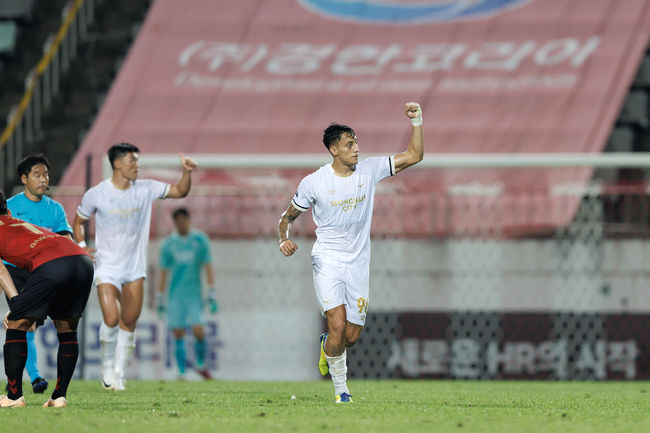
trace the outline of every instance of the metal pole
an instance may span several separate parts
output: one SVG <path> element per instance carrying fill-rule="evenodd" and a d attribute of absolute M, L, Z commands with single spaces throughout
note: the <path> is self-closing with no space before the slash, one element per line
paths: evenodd
<path fill-rule="evenodd" d="M 92 25 L 94 22 L 94 0 L 87 0 L 85 1 L 86 9 L 86 21 L 88 26 Z"/>
<path fill-rule="evenodd" d="M 79 9 L 72 20 L 68 31 L 69 37 L 70 59 L 71 61 L 75 59 L 77 54 L 77 37 L 79 29 L 79 23 L 78 25 L 79 15 Z"/>
<path fill-rule="evenodd" d="M 78 18 L 79 40 L 82 42 L 86 40 L 87 30 L 87 11 L 86 4 L 88 3 L 87 1 L 82 4 L 78 10 Z"/>
<path fill-rule="evenodd" d="M 9 138 L 4 147 L 3 158 L 4 175 L 3 178 L 7 179 L 8 182 L 9 180 L 9 173 L 14 173 L 11 169 L 11 165 L 9 161 L 9 150 L 13 145 L 14 135 L 13 137 L 13 133 Z"/>
<path fill-rule="evenodd" d="M 34 139 L 33 128 L 33 118 L 32 101 L 29 101 L 26 108 L 23 113 L 23 116 L 20 122 L 24 122 L 25 131 L 24 132 L 24 141 L 29 144 L 33 143 Z"/>
<path fill-rule="evenodd" d="M 411 169 L 446 168 L 483 168 L 487 169 L 502 168 L 566 168 L 581 167 L 604 168 L 635 168 L 650 167 L 650 152 L 621 152 L 617 153 L 508 153 L 439 154 L 428 153 L 422 161 Z M 281 155 L 275 154 L 229 154 L 225 155 L 205 154 L 197 154 L 192 156 L 202 167 L 221 168 L 304 168 L 317 167 L 328 162 L 328 155 L 324 154 Z M 140 167 L 162 166 L 175 168 L 178 164 L 178 154 L 152 154 L 141 155 L 139 162 Z M 382 156 L 378 154 L 364 154 L 363 157 Z"/>
<path fill-rule="evenodd" d="M 79 370 L 81 379 L 85 379 L 86 353 L 86 344 L 87 340 L 86 335 L 86 315 L 84 314 L 81 319 L 79 324 L 80 334 L 80 341 L 79 339 L 80 349 Z M 92 174 L 92 155 L 88 154 L 86 157 L 86 168 L 85 187 L 86 191 L 91 188 Z M 84 239 L 88 244 L 89 238 L 89 221 L 84 222 Z"/>
<path fill-rule="evenodd" d="M 15 145 L 16 136 L 20 127 L 19 123 L 14 126 L 14 131 L 6 145 L 6 156 L 5 160 L 6 166 L 6 173 L 13 173 L 13 164 Z M 16 114 L 17 108 L 15 104 L 11 109 L 7 117 L 7 124 L 10 124 L 13 120 Z"/>
<path fill-rule="evenodd" d="M 43 80 L 43 78 L 39 76 L 35 76 L 33 87 L 32 95 L 33 113 L 34 119 L 33 123 L 34 127 L 34 137 L 37 141 L 40 137 L 41 127 L 42 126 L 41 121 L 42 106 L 41 93 L 41 87 Z"/>
<path fill-rule="evenodd" d="M 69 34 L 70 33 L 66 32 L 60 45 L 59 46 L 59 52 L 61 53 L 60 62 L 60 68 L 62 72 L 66 72 L 68 70 L 70 61 L 69 37 Z"/>
<path fill-rule="evenodd" d="M 59 46 L 59 50 L 61 53 L 61 71 L 65 72 L 68 69 L 70 56 L 69 53 L 69 31 L 67 31 L 64 36 Z M 62 11 L 62 21 L 66 20 L 68 13 L 70 9 L 70 3 L 68 3 Z"/>
<path fill-rule="evenodd" d="M 24 117 L 16 123 L 16 128 L 14 134 L 15 139 L 13 152 L 11 160 L 12 172 L 22 157 L 22 152 L 24 141 L 24 133 L 23 129 Z"/>
<path fill-rule="evenodd" d="M 60 56 L 59 54 L 60 50 L 56 50 L 53 54 L 51 65 L 52 69 L 52 96 L 58 95 L 59 91 L 59 86 L 60 64 Z"/>
<path fill-rule="evenodd" d="M 50 61 L 45 68 L 42 81 L 43 85 L 43 105 L 44 109 L 48 109 L 50 107 L 52 98 L 52 72 L 51 70 L 52 66 Z M 53 37 L 54 36 L 50 35 L 47 40 L 43 47 L 43 53 L 46 54 L 49 50 L 53 42 Z"/>
<path fill-rule="evenodd" d="M 34 101 L 32 97 L 28 103 L 23 116 L 25 124 L 25 141 L 28 143 L 33 143 L 34 139 L 34 118 L 33 109 Z M 35 75 L 35 71 L 33 68 L 28 74 L 25 80 L 25 91 L 27 92 L 29 88 L 34 80 Z"/>

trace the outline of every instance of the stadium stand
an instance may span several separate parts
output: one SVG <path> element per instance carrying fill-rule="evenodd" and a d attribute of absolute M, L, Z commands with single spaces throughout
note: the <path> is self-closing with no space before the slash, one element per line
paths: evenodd
<path fill-rule="evenodd" d="M 69 155 L 77 149 L 101 104 L 98 95 L 106 92 L 117 72 L 118 59 L 125 55 L 150 4 L 150 0 L 120 0 L 108 2 L 101 0 L 88 0 L 82 3 L 89 6 L 89 13 L 93 13 L 94 21 L 86 33 L 78 38 L 77 56 L 58 80 L 60 93 L 53 98 L 51 105 L 43 110 L 39 134 L 31 141 L 25 141 L 22 153 L 43 152 L 48 154 L 54 166 L 52 173 L 54 182 L 58 181 L 69 162 Z M 0 53 L 0 60 L 4 78 L 0 84 L 0 118 L 6 119 L 11 110 L 20 100 L 23 95 L 26 78 L 47 50 L 47 46 L 52 42 L 53 36 L 60 28 L 64 14 L 75 2 L 67 0 L 53 0 L 45 2 L 2 0 L 0 4 L 0 47 L 4 43 L 13 51 L 13 55 Z M 5 188 L 10 191 L 17 181 L 12 172 L 6 171 Z M 13 33 L 6 33 L 7 39 L 1 37 L 3 26 L 14 29 Z"/>
<path fill-rule="evenodd" d="M 226 18 L 219 15 L 220 3 L 199 2 L 195 8 L 177 9 L 176 1 L 157 1 L 80 150 L 63 178 L 62 185 L 82 185 L 86 154 L 94 155 L 93 184 L 101 178 L 101 153 L 110 143 L 123 139 L 135 141 L 144 153 L 172 153 L 181 149 L 188 153 L 305 154 L 321 153 L 319 135 L 324 125 L 335 120 L 348 122 L 358 130 L 366 153 L 392 152 L 405 136 L 396 110 L 388 107 L 404 96 L 422 101 L 427 118 L 431 118 L 434 139 L 427 140 L 427 153 L 482 152 L 603 152 L 619 111 L 621 125 L 643 129 L 647 118 L 647 92 L 635 88 L 626 96 L 647 45 L 647 34 L 637 9 L 643 2 L 612 15 L 606 12 L 611 4 L 605 0 L 589 15 L 583 9 L 560 6 L 553 13 L 542 11 L 540 1 L 502 14 L 497 28 L 484 27 L 489 20 L 466 26 L 467 32 L 450 32 L 461 24 L 421 27 L 421 39 L 446 42 L 444 50 L 414 41 L 407 29 L 396 27 L 386 34 L 371 25 L 348 29 L 343 22 L 332 21 L 285 1 L 274 10 L 266 3 L 238 7 Z M 586 183 L 592 170 L 575 168 L 552 176 L 542 170 L 477 170 L 457 173 L 417 171 L 393 180 L 395 190 L 436 189 L 466 195 L 478 183 L 498 188 L 508 210 L 517 199 L 508 197 L 525 188 L 538 192 L 561 184 Z M 540 196 L 538 204 L 548 215 L 533 223 L 517 220 L 527 212 L 511 212 L 511 218 L 501 221 L 512 232 L 544 230 L 570 222 L 578 206 Z M 230 185 L 252 185 L 259 174 L 225 172 L 211 175 Z M 271 171 L 288 190 L 304 173 Z M 427 223 L 417 226 L 426 234 L 454 231 L 454 226 Z M 289 37 L 270 17 L 275 17 L 296 30 L 298 36 Z M 227 228 L 206 220 L 212 234 L 227 235 Z M 235 116 L 231 106 L 246 103 L 246 118 Z M 563 30 L 559 35 L 544 20 L 555 20 Z M 343 39 L 331 32 L 332 27 L 354 35 Z M 309 114 L 296 123 L 291 116 L 293 110 Z M 418 197 L 404 207 L 433 206 L 419 201 Z M 361 104 L 340 104 L 340 97 L 349 97 Z M 377 215 L 377 226 L 390 227 L 381 215 Z M 269 230 L 252 225 L 249 235 Z M 530 32 L 522 32 L 518 22 L 528 22 Z M 570 26 L 574 19 L 587 22 L 584 26 Z M 623 139 L 616 135 L 610 141 L 614 147 Z M 617 49 L 622 40 L 627 41 L 624 51 Z M 454 219 L 449 224 L 462 224 Z"/>
<path fill-rule="evenodd" d="M 92 63 L 74 63 L 60 101 L 37 148 L 51 153 L 82 140 L 60 183 L 66 189 L 83 189 L 86 157 L 92 155 L 92 184 L 103 178 L 103 152 L 115 141 L 133 141 L 147 155 L 183 151 L 190 154 L 305 155 L 324 153 L 319 134 L 330 121 L 347 122 L 360 133 L 362 154 L 389 153 L 402 149 L 408 128 L 399 109 L 405 98 L 423 103 L 427 155 L 462 152 L 583 152 L 649 152 L 650 56 L 647 52 L 650 1 L 628 0 L 624 9 L 616 0 L 591 0 L 588 5 L 556 0 L 533 0 L 475 19 L 419 24 L 416 39 L 411 26 L 356 23 L 302 5 L 329 2 L 282 0 L 267 2 L 197 1 L 185 8 L 182 1 L 156 0 L 140 27 L 144 6 L 131 14 L 97 3 L 106 38 L 89 39 L 85 49 L 94 53 Z M 648 170 L 481 169 L 458 171 L 414 170 L 387 181 L 378 192 L 374 222 L 373 303 L 364 337 L 351 355 L 350 374 L 354 377 L 550 378 L 559 379 L 649 378 L 648 300 L 643 294 L 650 212 L 647 190 Z M 213 246 L 217 259 L 224 314 L 211 329 L 213 340 L 223 345 L 218 377 L 256 379 L 278 364 L 272 378 L 313 378 L 305 364 L 313 354 L 302 346 L 322 326 L 314 311 L 308 252 L 297 262 L 279 261 L 274 236 L 275 225 L 300 177 L 312 170 L 276 168 L 200 171 L 195 174 L 193 195 L 186 200 L 198 226 L 216 238 Z M 146 344 L 137 371 L 140 378 L 164 373 L 159 364 L 152 365 L 151 348 L 163 344 L 149 310 L 142 320 Z M 155 209 L 150 256 L 155 269 L 156 241 L 170 230 L 170 204 L 164 202 Z M 313 224 L 304 216 L 293 228 L 306 251 L 312 238 Z M 143 170 L 141 175 L 176 181 L 179 170 L 156 167 Z M 271 335 L 291 335 L 301 344 L 270 347 Z M 57 196 L 73 215 L 80 195 L 60 192 Z M 55 175 L 70 159 L 71 149 L 56 162 Z M 279 309 L 284 313 L 280 324 L 271 319 Z M 290 274 L 299 287 L 285 287 Z M 296 355 L 288 361 L 273 350 Z M 257 365 L 260 350 L 268 355 Z M 114 2 L 118 9 L 130 2 Z"/>
<path fill-rule="evenodd" d="M 16 43 L 17 33 L 17 27 L 14 22 L 8 21 L 10 22 L 0 22 L 0 56 L 11 57 L 15 54 Z"/>
<path fill-rule="evenodd" d="M 0 20 L 19 20 L 24 22 L 28 22 L 32 20 L 35 8 L 35 4 L 36 0 L 0 0 Z"/>

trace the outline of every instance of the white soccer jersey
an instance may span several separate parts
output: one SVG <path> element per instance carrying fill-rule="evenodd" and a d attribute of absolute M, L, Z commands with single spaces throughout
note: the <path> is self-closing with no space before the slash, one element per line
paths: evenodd
<path fill-rule="evenodd" d="M 141 275 L 137 278 L 145 277 L 146 273 L 146 254 L 149 238 L 152 204 L 154 200 L 165 198 L 169 191 L 169 184 L 154 180 L 137 180 L 131 183 L 131 187 L 126 190 L 121 190 L 114 187 L 110 179 L 106 179 L 85 193 L 76 212 L 84 219 L 90 219 L 92 214 L 96 214 L 95 225 L 95 261 L 96 273 L 113 274 L 117 278 L 128 275 Z"/>
<path fill-rule="evenodd" d="M 312 206 L 312 215 L 317 227 L 316 231 L 317 239 L 312 250 L 312 258 L 319 260 L 323 259 L 340 263 L 370 263 L 370 233 L 376 184 L 382 179 L 395 174 L 394 156 L 369 158 L 357 164 L 355 172 L 346 178 L 335 174 L 331 164 L 327 164 L 304 178 L 300 183 L 291 203 L 299 211 L 305 211 Z"/>

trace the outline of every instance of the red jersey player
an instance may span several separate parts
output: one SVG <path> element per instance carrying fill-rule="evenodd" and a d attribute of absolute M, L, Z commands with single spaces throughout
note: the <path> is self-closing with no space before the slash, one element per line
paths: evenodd
<path fill-rule="evenodd" d="M 67 407 L 66 394 L 78 357 L 77 325 L 87 303 L 93 280 L 93 266 L 90 258 L 85 251 L 69 239 L 10 216 L 4 195 L 0 192 L 0 258 L 29 271 L 29 275 L 22 290 L 18 293 L 5 266 L 0 262 L 0 285 L 6 294 L 10 311 L 7 320 L 7 329 L 4 347 L 4 361 L 8 384 L 8 396 L 0 396 L 0 407 L 11 407 L 26 406 L 22 393 L 22 376 L 25 365 L 27 351 L 26 332 L 35 321 L 50 316 L 57 330 L 59 345 L 57 357 L 57 386 L 44 407 Z"/>

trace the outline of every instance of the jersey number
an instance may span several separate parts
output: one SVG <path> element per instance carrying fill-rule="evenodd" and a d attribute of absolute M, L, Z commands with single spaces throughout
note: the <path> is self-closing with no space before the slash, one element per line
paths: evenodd
<path fill-rule="evenodd" d="M 41 231 L 35 226 L 27 222 L 21 222 L 23 223 L 11 224 L 9 225 L 10 227 L 23 226 L 25 227 L 32 232 L 36 234 L 43 234 L 43 232 Z M 1 221 L 0 220 L 0 225 L 4 225 L 5 224 Z"/>
<path fill-rule="evenodd" d="M 368 309 L 368 304 L 367 300 L 362 297 L 359 297 L 357 301 L 357 305 L 359 309 L 359 313 L 362 314 L 366 314 Z"/>

